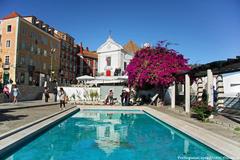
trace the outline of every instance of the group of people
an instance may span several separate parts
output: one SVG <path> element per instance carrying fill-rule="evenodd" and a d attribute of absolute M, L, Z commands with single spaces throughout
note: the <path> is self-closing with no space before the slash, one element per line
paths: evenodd
<path fill-rule="evenodd" d="M 17 85 L 13 85 L 13 88 L 10 93 L 10 90 L 7 85 L 4 85 L 3 92 L 6 96 L 9 102 L 11 97 L 12 97 L 14 105 L 16 102 L 17 104 L 18 99 L 17 101 L 17 98 L 20 93 L 19 88 L 18 90 Z"/>
<path fill-rule="evenodd" d="M 129 106 L 130 104 L 130 98 L 131 96 L 130 91 L 129 91 L 125 89 L 123 89 L 121 95 L 120 94 L 121 100 L 122 107 L 123 106 Z M 113 91 L 111 90 L 109 90 L 109 92 L 105 100 L 105 104 L 113 105 L 114 104 Z"/>
<path fill-rule="evenodd" d="M 65 109 L 66 99 L 66 94 L 63 88 L 61 87 L 59 91 L 58 93 L 58 91 L 56 85 L 53 89 L 54 99 L 55 102 L 57 102 L 57 96 L 59 96 L 60 104 L 60 109 Z M 46 86 L 44 90 L 45 102 L 48 102 L 49 97 L 50 99 L 49 88 L 47 87 Z"/>
<path fill-rule="evenodd" d="M 128 106 L 130 101 L 130 92 L 126 91 L 128 90 L 123 89 L 121 95 L 120 94 L 121 100 L 122 107 L 123 106 Z"/>
<path fill-rule="evenodd" d="M 12 97 L 12 101 L 14 104 L 18 102 L 18 98 L 20 94 L 21 95 L 20 91 L 17 86 L 17 85 L 14 84 L 12 90 L 10 91 L 9 87 L 6 85 L 4 85 L 3 90 L 3 92 L 6 96 L 9 102 L 10 102 L 10 101 Z M 54 87 L 53 91 L 54 97 L 54 101 L 57 102 L 57 96 L 59 96 L 60 104 L 60 109 L 65 109 L 66 99 L 66 94 L 62 87 L 58 92 L 57 87 Z M 44 90 L 45 102 L 48 102 L 48 100 L 50 97 L 49 88 L 47 87 L 46 86 Z"/>

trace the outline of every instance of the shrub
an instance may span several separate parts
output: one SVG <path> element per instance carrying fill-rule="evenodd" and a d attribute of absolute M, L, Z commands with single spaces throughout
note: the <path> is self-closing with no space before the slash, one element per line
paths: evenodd
<path fill-rule="evenodd" d="M 97 100 L 99 97 L 98 91 L 95 91 L 94 96 L 95 96 L 95 100 Z"/>
<path fill-rule="evenodd" d="M 93 101 L 93 99 L 95 96 L 95 92 L 92 90 L 91 89 L 89 94 L 92 101 Z"/>
<path fill-rule="evenodd" d="M 150 47 L 146 47 L 139 50 L 135 53 L 133 58 L 130 62 L 126 69 L 126 72 L 128 76 L 128 84 L 136 88 L 142 88 L 147 86 L 151 86 L 160 87 L 160 86 L 167 87 L 172 84 L 173 81 L 182 81 L 183 76 L 179 76 L 178 75 L 177 80 L 175 75 L 191 69 L 189 65 L 188 64 L 188 59 L 184 58 L 184 56 L 176 51 L 172 49 L 167 48 L 168 42 L 164 41 L 160 41 L 157 45 L 157 46 Z"/>
<path fill-rule="evenodd" d="M 240 127 L 235 127 L 234 130 L 239 132 L 240 131 Z"/>
<path fill-rule="evenodd" d="M 201 101 L 198 101 L 192 104 L 192 112 L 194 112 L 197 118 L 202 121 L 206 121 L 209 116 L 214 112 L 214 108 L 206 103 Z"/>
<path fill-rule="evenodd" d="M 89 95 L 92 101 L 95 100 L 97 100 L 99 96 L 98 91 L 90 90 L 89 93 Z"/>

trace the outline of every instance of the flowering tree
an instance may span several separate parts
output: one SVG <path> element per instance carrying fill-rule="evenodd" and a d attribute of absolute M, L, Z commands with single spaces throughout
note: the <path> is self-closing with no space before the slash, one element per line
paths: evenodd
<path fill-rule="evenodd" d="M 190 70 L 190 68 L 187 63 L 187 59 L 185 59 L 183 55 L 172 49 L 168 49 L 165 42 L 164 41 L 157 43 L 159 44 L 155 47 L 146 47 L 136 52 L 134 57 L 129 64 L 126 69 L 126 71 L 128 75 L 128 79 L 129 85 L 134 87 L 137 88 L 143 88 L 145 85 L 157 87 L 161 86 L 165 88 L 169 86 L 174 81 L 178 81 L 174 75 L 180 73 L 184 71 Z"/>

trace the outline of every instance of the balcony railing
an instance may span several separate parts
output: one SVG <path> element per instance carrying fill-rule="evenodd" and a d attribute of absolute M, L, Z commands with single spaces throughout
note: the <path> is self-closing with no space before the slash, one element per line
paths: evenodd
<path fill-rule="evenodd" d="M 10 63 L 3 63 L 2 67 L 4 68 L 2 69 L 9 69 L 10 67 Z"/>

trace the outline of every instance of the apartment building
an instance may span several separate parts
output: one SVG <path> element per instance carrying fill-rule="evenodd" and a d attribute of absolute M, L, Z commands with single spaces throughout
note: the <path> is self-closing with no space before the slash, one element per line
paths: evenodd
<path fill-rule="evenodd" d="M 95 52 L 97 51 L 90 51 L 87 46 L 84 50 L 83 44 L 82 46 L 82 42 L 80 45 L 79 57 L 80 56 L 79 72 L 79 76 L 86 75 L 95 76 L 93 77 L 97 76 L 98 57 L 97 53 Z"/>
<path fill-rule="evenodd" d="M 74 38 L 68 34 L 60 31 L 55 30 L 54 35 L 56 37 L 60 40 L 60 49 L 61 47 L 60 54 L 60 60 L 59 64 L 60 64 L 59 72 L 60 78 L 60 83 L 64 84 L 68 83 L 72 83 L 76 78 L 77 74 L 78 62 L 80 59 L 80 58 L 77 54 L 79 51 L 79 46 L 74 43 Z"/>
<path fill-rule="evenodd" d="M 4 84 L 10 81 L 17 84 L 38 85 L 43 85 L 45 80 L 58 80 L 59 76 L 58 72 L 60 68 L 60 50 L 61 40 L 54 36 L 55 29 L 42 21 L 33 16 L 22 16 L 16 12 L 12 12 L 12 13 L 3 18 L 0 22 L 0 30 L 1 40 L 0 57 L 2 61 L 2 66 L 0 69 L 0 75 L 2 75 L 2 80 Z"/>

